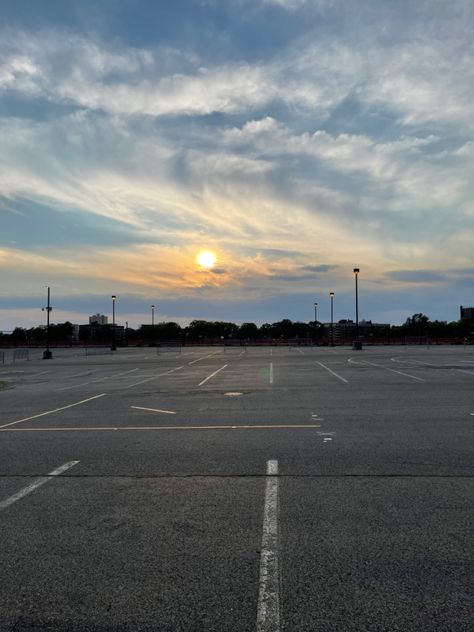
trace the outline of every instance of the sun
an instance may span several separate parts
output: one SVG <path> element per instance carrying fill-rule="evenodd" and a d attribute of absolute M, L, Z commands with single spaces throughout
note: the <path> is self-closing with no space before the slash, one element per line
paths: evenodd
<path fill-rule="evenodd" d="M 217 261 L 217 257 L 215 253 L 209 250 L 203 250 L 198 253 L 196 259 L 197 263 L 203 268 L 210 269 L 214 267 Z"/>

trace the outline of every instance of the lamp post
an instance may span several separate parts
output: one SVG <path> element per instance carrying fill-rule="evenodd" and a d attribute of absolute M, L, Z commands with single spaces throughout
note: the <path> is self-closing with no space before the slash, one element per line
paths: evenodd
<path fill-rule="evenodd" d="M 47 290 L 47 304 L 46 308 L 43 308 L 43 311 L 46 310 L 47 316 L 46 339 L 46 349 L 43 353 L 43 359 L 52 359 L 52 353 L 50 350 L 50 313 L 52 310 L 50 303 L 50 288 L 48 285 Z"/>
<path fill-rule="evenodd" d="M 154 315 L 155 305 L 151 305 L 151 309 L 152 325 L 152 344 L 156 344 L 155 336 L 155 332 Z"/>
<path fill-rule="evenodd" d="M 361 269 L 357 268 L 353 268 L 353 272 L 355 276 L 355 298 L 356 320 L 356 339 L 353 344 L 353 349 L 357 350 L 361 350 L 362 346 L 359 337 L 359 321 L 358 298 L 358 275 Z"/>
<path fill-rule="evenodd" d="M 114 351 L 116 350 L 115 335 L 115 307 L 116 295 L 112 295 L 111 297 L 112 301 L 112 339 L 111 350 Z"/>
<path fill-rule="evenodd" d="M 334 336 L 333 317 L 333 306 L 334 296 L 335 294 L 332 290 L 329 294 L 330 298 L 331 314 L 331 346 L 334 347 Z"/>
<path fill-rule="evenodd" d="M 317 324 L 317 309 L 318 303 L 316 302 L 314 302 L 314 317 L 315 329 L 314 336 L 316 344 L 317 344 L 317 340 L 318 338 L 317 333 L 318 335 Z"/>

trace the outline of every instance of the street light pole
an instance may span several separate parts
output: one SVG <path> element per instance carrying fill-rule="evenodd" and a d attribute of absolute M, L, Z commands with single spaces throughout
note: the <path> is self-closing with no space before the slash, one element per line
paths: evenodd
<path fill-rule="evenodd" d="M 50 350 L 50 313 L 52 309 L 50 302 L 50 288 L 48 285 L 47 290 L 47 307 L 45 308 L 47 313 L 46 341 L 46 349 L 43 354 L 43 359 L 52 359 L 52 353 Z"/>
<path fill-rule="evenodd" d="M 155 305 L 151 305 L 152 326 L 152 344 L 156 344 L 155 333 L 154 315 Z"/>
<path fill-rule="evenodd" d="M 314 304 L 314 319 L 315 327 L 314 338 L 317 345 L 318 336 L 317 321 L 317 308 L 318 304 L 316 301 Z"/>
<path fill-rule="evenodd" d="M 333 305 L 334 297 L 335 293 L 331 291 L 329 295 L 330 295 L 331 315 L 331 346 L 334 347 L 334 336 L 333 317 Z"/>
<path fill-rule="evenodd" d="M 116 350 L 115 335 L 115 307 L 116 295 L 111 295 L 112 301 L 112 312 L 113 316 L 112 329 L 112 339 L 111 350 L 114 351 Z"/>
<path fill-rule="evenodd" d="M 356 339 L 353 345 L 354 350 L 360 350 L 362 347 L 359 337 L 359 319 L 358 296 L 358 276 L 360 269 L 355 267 L 353 270 L 355 277 L 355 297 L 356 319 Z"/>

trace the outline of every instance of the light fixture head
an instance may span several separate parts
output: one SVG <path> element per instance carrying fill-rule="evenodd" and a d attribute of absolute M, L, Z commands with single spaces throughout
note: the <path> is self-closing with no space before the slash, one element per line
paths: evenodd
<path fill-rule="evenodd" d="M 355 272 L 356 274 L 360 272 L 360 269 L 358 268 L 354 268 L 353 270 L 354 274 Z"/>

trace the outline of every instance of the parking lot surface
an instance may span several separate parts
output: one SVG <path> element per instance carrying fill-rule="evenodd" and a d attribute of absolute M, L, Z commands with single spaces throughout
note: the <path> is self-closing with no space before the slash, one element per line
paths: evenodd
<path fill-rule="evenodd" d="M 0 569 L 0 630 L 202 631 L 314 632 L 472 631 L 472 536 L 474 385 L 474 347 L 370 347 L 364 348 L 270 347 L 136 348 L 87 355 L 76 349 L 53 350 L 53 360 L 43 361 L 39 352 L 0 367 Z"/>

